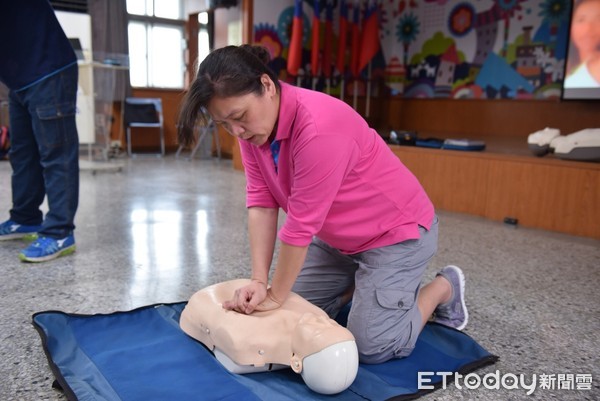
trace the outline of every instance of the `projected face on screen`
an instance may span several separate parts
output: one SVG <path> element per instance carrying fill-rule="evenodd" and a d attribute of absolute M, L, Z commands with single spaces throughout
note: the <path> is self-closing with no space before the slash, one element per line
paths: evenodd
<path fill-rule="evenodd" d="M 565 98 L 580 99 L 593 98 L 600 99 L 600 0 L 577 0 L 574 5 L 571 22 L 569 50 L 563 96 Z"/>

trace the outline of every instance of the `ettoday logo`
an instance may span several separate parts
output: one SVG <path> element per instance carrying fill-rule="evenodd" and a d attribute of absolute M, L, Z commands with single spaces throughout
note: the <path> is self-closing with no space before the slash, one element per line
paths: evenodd
<path fill-rule="evenodd" d="M 514 390 L 521 389 L 525 390 L 527 395 L 531 395 L 536 389 L 583 390 L 591 390 L 592 384 L 592 374 L 532 374 L 529 378 L 522 374 L 515 374 L 511 373 L 501 374 L 499 370 L 481 376 L 476 373 L 470 373 L 466 375 L 455 372 L 418 372 L 418 389 L 431 390 L 435 388 L 433 384 L 438 382 L 437 377 L 441 377 L 441 386 L 445 389 L 448 383 L 448 378 L 452 378 L 456 388 L 460 389 L 465 388 L 471 390 L 477 389 L 483 386 L 485 389 L 501 389 Z"/>

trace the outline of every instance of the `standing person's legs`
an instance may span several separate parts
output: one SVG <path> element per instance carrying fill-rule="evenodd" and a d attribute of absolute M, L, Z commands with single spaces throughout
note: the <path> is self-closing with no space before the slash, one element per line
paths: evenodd
<path fill-rule="evenodd" d="M 32 125 L 38 148 L 48 202 L 49 210 L 44 220 L 40 235 L 59 239 L 73 234 L 74 227 L 74 219 L 78 204 L 79 192 L 79 143 L 75 118 L 78 71 L 78 66 L 75 64 L 54 75 L 47 78 L 27 90 L 27 96 L 28 107 L 32 115 Z"/>
<path fill-rule="evenodd" d="M 437 249 L 438 224 L 435 218 L 430 230 L 420 227 L 421 238 L 363 252 L 353 256 L 360 263 L 356 275 L 356 287 L 348 320 L 348 329 L 355 335 L 361 363 L 381 363 L 390 359 L 408 356 L 412 351 L 422 327 L 422 315 L 417 301 L 422 278 L 427 266 Z M 445 289 L 450 289 L 449 283 Z"/>
<path fill-rule="evenodd" d="M 331 318 L 335 318 L 342 307 L 351 299 L 354 286 L 354 275 L 359 265 L 351 257 L 343 254 L 317 238 L 314 238 L 309 248 L 305 262 L 292 290 L 310 302 L 324 310 Z"/>
<path fill-rule="evenodd" d="M 13 205 L 10 211 L 10 220 L 21 225 L 40 226 L 43 220 L 43 215 L 40 208 L 45 196 L 45 189 L 41 164 L 37 145 L 33 130 L 31 116 L 23 97 L 20 93 L 11 91 L 9 97 L 10 132 L 11 136 L 11 147 L 9 153 L 9 160 L 13 171 L 11 179 Z"/>

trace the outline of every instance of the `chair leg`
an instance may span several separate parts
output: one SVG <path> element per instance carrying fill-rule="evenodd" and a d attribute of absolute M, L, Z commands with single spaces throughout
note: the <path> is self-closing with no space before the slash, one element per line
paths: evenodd
<path fill-rule="evenodd" d="M 176 150 L 175 158 L 179 158 L 184 147 L 182 146 L 184 145 L 180 145 L 178 148 L 177 152 Z"/>
<path fill-rule="evenodd" d="M 205 136 L 206 136 L 206 132 L 205 128 L 200 128 L 200 133 L 198 137 L 197 142 L 194 148 L 191 153 L 190 158 L 191 159 L 193 159 L 195 155 L 201 147 Z"/>
<path fill-rule="evenodd" d="M 129 127 L 128 126 L 126 131 L 127 139 L 127 148 L 128 156 L 131 157 L 132 155 L 131 136 L 131 128 Z"/>
<path fill-rule="evenodd" d="M 161 125 L 160 130 L 161 156 L 165 156 L 165 147 L 164 130 L 162 126 Z"/>
<path fill-rule="evenodd" d="M 206 127 L 198 127 L 199 133 L 196 142 L 193 148 L 190 153 L 189 158 L 191 161 L 195 156 L 202 146 L 206 135 L 212 134 L 214 139 L 218 158 L 221 159 L 221 155 L 220 140 L 218 134 L 218 132 L 214 126 L 210 126 Z M 180 145 L 177 150 L 175 156 L 177 158 L 181 157 L 181 153 L 182 153 L 184 149 L 184 145 Z"/>
<path fill-rule="evenodd" d="M 221 151 L 219 134 L 217 129 L 213 126 L 211 129 L 214 137 L 215 139 L 215 143 L 217 154 L 218 159 L 220 160 L 221 158 Z"/>

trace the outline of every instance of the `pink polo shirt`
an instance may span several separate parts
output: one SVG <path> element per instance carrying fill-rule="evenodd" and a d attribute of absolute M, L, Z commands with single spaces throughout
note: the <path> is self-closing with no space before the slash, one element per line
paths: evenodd
<path fill-rule="evenodd" d="M 277 236 L 282 242 L 297 246 L 307 246 L 315 236 L 346 254 L 353 254 L 419 237 L 418 224 L 429 230 L 434 216 L 434 208 L 423 188 L 415 177 L 392 152 L 376 131 L 370 128 L 362 117 L 345 103 L 329 95 L 281 83 L 281 100 L 276 138 L 281 143 L 277 173 L 275 169 L 269 143 L 258 147 L 240 139 L 240 147 L 247 180 L 247 207 L 281 207 L 288 215 Z"/>

